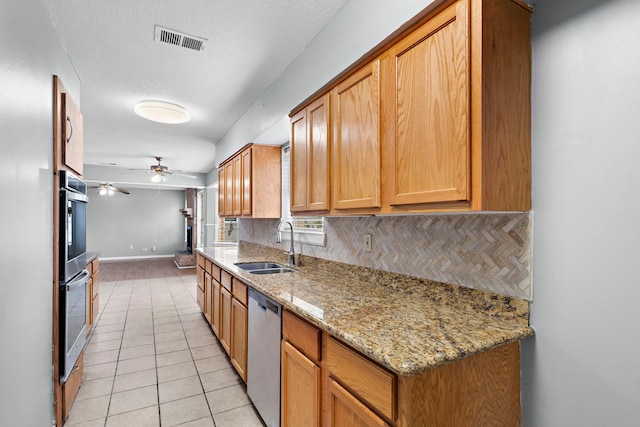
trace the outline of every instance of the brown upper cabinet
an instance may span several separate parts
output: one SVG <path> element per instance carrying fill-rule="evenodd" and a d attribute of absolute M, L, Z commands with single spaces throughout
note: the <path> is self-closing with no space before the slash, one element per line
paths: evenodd
<path fill-rule="evenodd" d="M 329 126 L 329 96 L 325 95 L 310 104 L 291 118 L 291 212 L 297 213 L 326 211 L 330 210 L 330 156 L 329 143 L 330 139 Z"/>
<path fill-rule="evenodd" d="M 219 194 L 219 204 L 218 211 L 220 216 L 233 217 L 279 218 L 281 214 L 281 146 L 271 146 L 249 144 L 219 165 L 218 184 L 219 191 L 224 191 L 224 197 Z"/>
<path fill-rule="evenodd" d="M 83 171 L 83 118 L 79 109 L 67 93 L 62 93 L 62 108 L 66 117 L 62 124 L 63 140 L 63 149 L 62 151 L 64 164 L 70 169 L 82 177 Z"/>
<path fill-rule="evenodd" d="M 376 208 L 380 206 L 380 94 L 379 61 L 373 61 L 336 86 L 331 92 L 332 119 L 333 127 L 332 166 L 333 178 L 332 183 L 333 209 Z"/>
<path fill-rule="evenodd" d="M 530 8 L 518 0 L 444 0 L 433 4 L 322 89 L 292 112 L 292 135 L 300 114 L 321 96 L 330 93 L 331 164 L 332 194 L 331 214 L 432 212 L 443 211 L 527 211 L 531 209 L 530 88 L 531 79 Z M 301 178 L 298 171 L 292 168 L 292 183 Z M 297 201 L 293 192 L 298 190 L 292 186 L 292 201 Z"/>

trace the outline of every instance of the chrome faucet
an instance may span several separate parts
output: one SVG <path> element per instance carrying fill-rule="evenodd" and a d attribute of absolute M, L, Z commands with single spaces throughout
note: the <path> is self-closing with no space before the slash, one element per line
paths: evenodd
<path fill-rule="evenodd" d="M 282 227 L 284 224 L 288 224 L 290 229 L 291 235 L 291 244 L 289 253 L 285 252 L 289 257 L 289 265 L 294 266 L 295 264 L 294 236 L 294 230 L 291 221 L 285 220 L 280 222 L 277 231 L 276 242 L 281 244 L 282 240 Z"/>

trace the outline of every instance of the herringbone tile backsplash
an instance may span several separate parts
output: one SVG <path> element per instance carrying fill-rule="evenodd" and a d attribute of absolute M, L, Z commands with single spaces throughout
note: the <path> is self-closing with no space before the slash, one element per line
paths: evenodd
<path fill-rule="evenodd" d="M 363 217 L 325 217 L 326 247 L 296 244 L 296 250 L 305 255 L 443 282 L 498 293 L 528 300 L 532 298 L 531 266 L 532 262 L 531 238 L 532 232 L 532 219 L 529 213 L 517 213 L 493 214 L 459 214 Z M 273 247 L 288 248 L 287 242 L 280 244 L 275 243 L 277 220 L 241 219 L 239 240 Z M 372 234 L 372 251 L 366 253 L 363 249 L 364 234 Z"/>

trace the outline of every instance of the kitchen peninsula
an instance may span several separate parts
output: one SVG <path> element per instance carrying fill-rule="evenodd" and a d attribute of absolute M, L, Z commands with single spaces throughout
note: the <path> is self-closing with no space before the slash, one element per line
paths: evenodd
<path fill-rule="evenodd" d="M 201 249 L 198 256 L 209 261 L 212 270 L 216 268 L 231 275 L 233 280 L 253 288 L 282 304 L 284 308 L 284 339 L 287 340 L 287 315 L 303 327 L 318 331 L 319 396 L 318 404 L 324 425 L 342 425 L 336 420 L 342 410 L 352 410 L 361 414 L 352 415 L 364 425 L 390 425 L 398 427 L 416 425 L 519 425 L 520 418 L 519 340 L 532 336 L 534 331 L 528 326 L 528 302 L 505 296 L 349 265 L 305 257 L 295 273 L 255 275 L 236 267 L 237 263 L 264 261 L 284 262 L 281 251 L 257 245 L 242 243 L 237 247 L 218 247 Z M 382 397 L 371 395 L 367 384 L 360 384 L 359 376 L 366 377 L 373 371 L 379 371 L 388 384 L 382 386 Z M 340 368 L 341 362 L 352 363 L 348 369 L 366 368 L 362 373 L 350 372 L 354 378 L 345 377 Z M 340 408 L 335 389 L 355 400 Z M 288 396 L 283 396 L 282 425 L 286 425 Z"/>

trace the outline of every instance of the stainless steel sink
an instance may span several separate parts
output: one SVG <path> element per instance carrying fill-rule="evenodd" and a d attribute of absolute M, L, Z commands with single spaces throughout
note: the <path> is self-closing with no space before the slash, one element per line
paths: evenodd
<path fill-rule="evenodd" d="M 238 267 L 253 274 L 273 274 L 294 272 L 295 270 L 287 267 L 287 266 L 273 262 L 257 262 L 253 263 L 240 263 L 234 264 Z"/>
<path fill-rule="evenodd" d="M 286 268 L 286 266 L 277 263 L 271 262 L 256 262 L 254 263 L 240 263 L 234 264 L 239 268 L 246 270 L 260 270 L 276 268 Z"/>
<path fill-rule="evenodd" d="M 288 268 L 269 268 L 271 269 L 250 270 L 249 272 L 252 274 L 270 274 L 287 273 L 294 272 L 295 270 Z"/>

